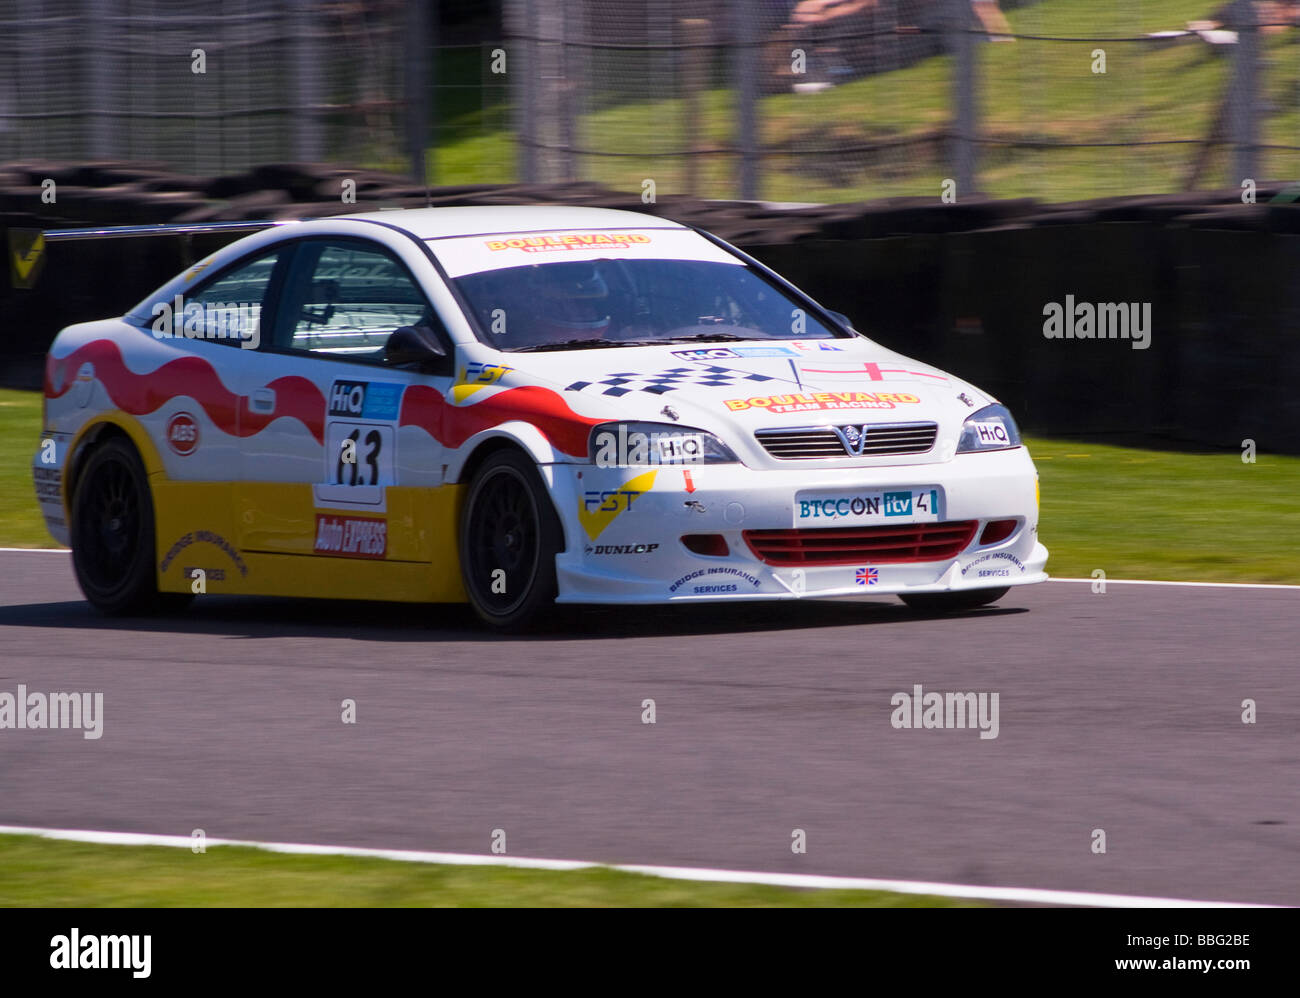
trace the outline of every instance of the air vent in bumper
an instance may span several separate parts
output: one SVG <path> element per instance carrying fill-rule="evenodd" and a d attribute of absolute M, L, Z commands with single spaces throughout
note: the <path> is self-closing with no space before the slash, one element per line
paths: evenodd
<path fill-rule="evenodd" d="M 743 532 L 744 539 L 755 555 L 768 564 L 778 566 L 854 564 L 880 564 L 950 560 L 964 550 L 973 539 L 978 523 L 972 520 L 950 522 L 879 526 L 808 529 L 747 530 Z"/>

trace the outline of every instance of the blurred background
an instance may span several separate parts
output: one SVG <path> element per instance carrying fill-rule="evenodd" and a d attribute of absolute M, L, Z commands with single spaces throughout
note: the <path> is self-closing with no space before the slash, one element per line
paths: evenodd
<path fill-rule="evenodd" d="M 590 182 L 636 192 L 651 177 L 660 193 L 797 202 L 840 202 L 899 195 L 932 195 L 947 177 L 963 192 L 1057 200 L 1236 186 L 1242 178 L 1295 176 L 1300 161 L 1300 3 L 1175 0 L 369 0 L 0 0 L 0 160 L 147 160 L 191 174 L 229 174 L 263 163 L 329 161 L 390 171 L 437 184 Z"/>
<path fill-rule="evenodd" d="M 124 312 L 171 275 L 241 234 L 229 231 L 110 240 L 71 238 L 61 230 L 163 223 L 186 225 L 332 215 L 382 208 L 545 202 L 631 208 L 708 229 L 761 259 L 884 345 L 957 373 L 1003 399 L 1033 431 L 1103 433 L 1235 448 L 1247 437 L 1270 450 L 1300 454 L 1300 357 L 1282 331 L 1300 324 L 1300 184 L 1300 2 L 1250 0 L 258 0 L 0 0 L 0 232 L 9 252 L 9 287 L 0 286 L 0 386 L 38 388 L 48 345 L 63 325 Z M 1151 304 L 1151 349 L 1045 340 L 1042 309 L 1070 295 L 1077 301 Z"/>

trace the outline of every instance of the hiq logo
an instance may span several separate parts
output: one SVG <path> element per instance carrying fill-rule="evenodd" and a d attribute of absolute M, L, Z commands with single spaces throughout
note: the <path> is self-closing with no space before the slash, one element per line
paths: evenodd
<path fill-rule="evenodd" d="M 912 514 L 912 495 L 908 492 L 886 492 L 884 496 L 884 512 L 886 516 L 907 516 Z"/>
<path fill-rule="evenodd" d="M 595 464 L 602 468 L 624 466 L 694 463 L 704 460 L 704 434 L 674 431 L 665 433 L 629 430 L 627 425 L 619 423 L 616 432 L 604 430 L 594 435 Z"/>
<path fill-rule="evenodd" d="M 329 402 L 329 415 L 378 420 L 396 420 L 402 387 L 397 383 L 340 381 L 333 382 Z"/>
<path fill-rule="evenodd" d="M 332 387 L 329 412 L 330 415 L 360 417 L 363 411 L 366 385 L 362 382 L 335 381 Z"/>
<path fill-rule="evenodd" d="M 1005 426 L 999 422 L 993 421 L 985 422 L 981 421 L 974 424 L 975 429 L 980 442 L 984 444 L 1000 444 L 1010 446 L 1010 441 Z"/>

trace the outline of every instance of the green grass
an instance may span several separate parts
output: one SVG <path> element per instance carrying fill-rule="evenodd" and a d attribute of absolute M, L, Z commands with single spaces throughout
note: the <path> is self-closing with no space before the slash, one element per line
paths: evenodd
<path fill-rule="evenodd" d="M 31 837 L 0 835 L 0 907 L 513 907 L 980 907 L 975 901 L 871 891 L 815 890 L 671 880 L 597 868 L 566 872 L 408 863 L 368 858 L 282 855 L 245 847 L 215 847 L 200 855 L 183 848 L 90 845 Z"/>
<path fill-rule="evenodd" d="M 1056 576 L 1085 577 L 1099 567 L 1110 577 L 1203 581 L 1300 582 L 1300 533 L 1292 525 L 1300 522 L 1300 458 L 1260 454 L 1255 464 L 1242 463 L 1239 452 L 1190 453 L 1033 438 L 1027 441 L 1040 472 L 1042 499 L 1040 536 L 1051 552 L 1049 571 Z M 9 459 L 0 464 L 0 546 L 57 547 L 45 528 L 35 501 L 29 461 L 37 445 L 40 427 L 40 393 L 0 390 L 0 438 Z"/>
<path fill-rule="evenodd" d="M 1040 473 L 1041 499 L 1040 537 L 1051 553 L 1047 569 L 1054 576 L 1089 577 L 1094 569 L 1104 569 L 1108 578 L 1300 583 L 1300 458 L 1261 454 L 1253 464 L 1244 464 L 1238 451 L 1207 454 L 1144 450 L 1090 443 L 1032 438 L 1027 441 Z"/>
<path fill-rule="evenodd" d="M 1163 46 L 1132 42 L 1053 42 L 1022 40 L 977 45 L 981 134 L 1001 141 L 1088 142 L 1202 140 L 1224 94 L 1230 60 L 1196 38 Z M 909 67 L 855 80 L 816 94 L 779 93 L 760 99 L 761 143 L 770 153 L 760 196 L 773 200 L 844 201 L 903 195 L 936 197 L 949 170 L 944 150 L 935 144 L 872 153 L 835 150 L 854 143 L 914 137 L 945 128 L 952 118 L 951 62 L 947 57 L 932 57 Z M 699 135 L 687 130 L 688 101 L 677 95 L 644 99 L 665 85 L 650 56 L 624 51 L 597 76 L 592 98 L 606 104 L 579 117 L 578 148 L 634 154 L 735 144 L 735 93 L 717 84 L 698 92 Z M 980 188 L 991 195 L 1056 200 L 1182 190 L 1186 185 L 1195 145 L 1159 145 L 1123 148 L 1015 149 L 999 144 L 980 149 Z M 449 58 L 455 75 L 441 74 L 444 113 L 430 157 L 437 183 L 466 183 L 515 179 L 515 151 L 501 85 L 475 90 L 473 80 L 498 83 L 481 72 L 485 55 L 459 50 Z M 1007 13 L 1014 32 L 1065 37 L 1136 36 L 1159 30 L 1182 29 L 1189 20 L 1207 18 L 1224 4 L 1210 0 L 1148 0 L 1136 5 L 1082 4 L 1075 0 L 1048 0 Z M 643 178 L 655 178 L 659 195 L 691 193 L 712 197 L 738 197 L 738 164 L 732 155 L 696 157 L 701 179 L 692 193 L 681 158 L 582 157 L 581 176 L 621 191 L 640 192 Z M 1261 47 L 1262 143 L 1300 145 L 1300 90 L 1295 69 L 1300 31 L 1265 35 Z M 1300 152 L 1263 149 L 1257 178 L 1286 178 L 1300 173 Z M 1238 186 L 1241 178 L 1228 176 L 1228 156 L 1220 150 L 1198 187 Z M 727 79 L 724 62 L 715 56 L 707 77 L 716 84 Z M 1092 73 L 1092 51 L 1106 50 L 1106 74 Z M 810 71 L 821 55 L 810 50 Z"/>
<path fill-rule="evenodd" d="M 59 547 L 57 543 L 48 533 L 36 502 L 30 463 L 38 448 L 41 428 L 41 393 L 0 389 L 0 442 L 4 458 L 0 462 L 0 546 L 19 547 Z"/>

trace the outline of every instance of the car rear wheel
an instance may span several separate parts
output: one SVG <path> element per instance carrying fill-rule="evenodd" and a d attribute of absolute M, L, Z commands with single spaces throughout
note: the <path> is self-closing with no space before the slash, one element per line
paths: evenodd
<path fill-rule="evenodd" d="M 957 611 L 975 608 L 993 603 L 1008 593 L 1010 587 L 964 590 L 951 592 L 900 594 L 900 599 L 908 606 L 914 609 L 935 612 Z"/>
<path fill-rule="evenodd" d="M 534 622 L 540 612 L 553 604 L 557 591 L 555 559 L 563 544 L 563 530 L 545 487 L 532 461 L 517 451 L 499 451 L 488 458 L 474 476 L 462 512 L 460 536 L 461 571 L 467 595 L 478 616 L 489 625 L 502 630 L 519 630 Z"/>
<path fill-rule="evenodd" d="M 74 570 L 81 590 L 90 603 L 104 613 L 120 615 L 181 606 L 190 601 L 187 595 L 158 593 L 154 573 L 155 538 L 153 504 L 145 470 L 132 444 L 115 436 L 92 450 L 77 482 L 72 503 L 71 540 Z"/>

